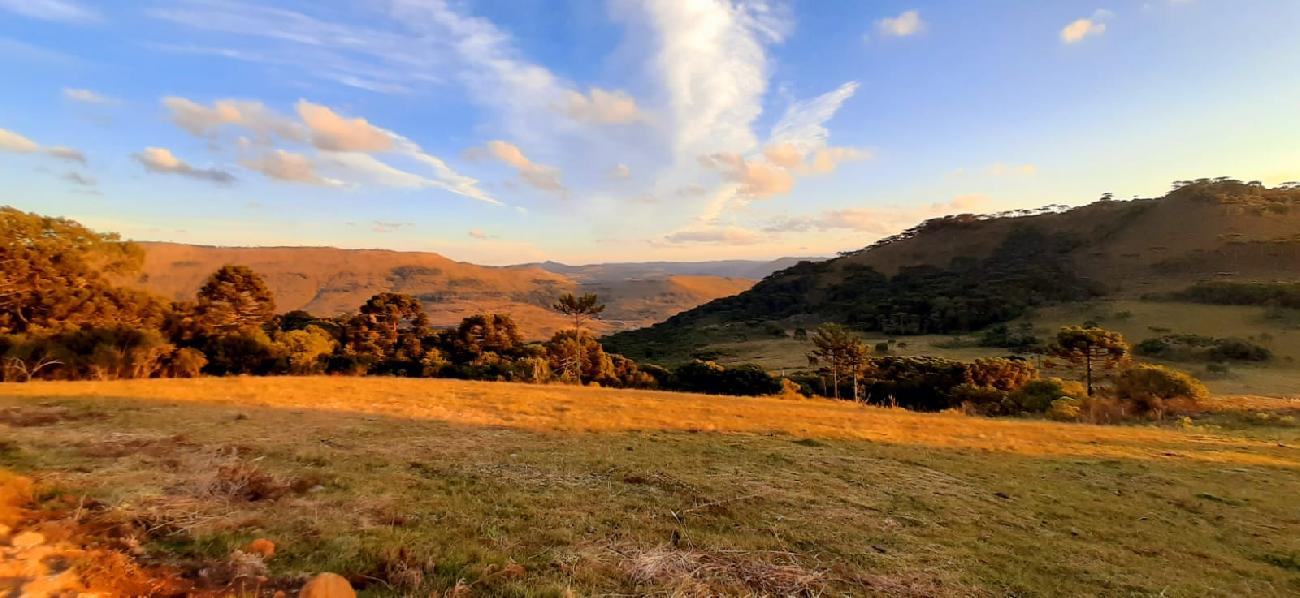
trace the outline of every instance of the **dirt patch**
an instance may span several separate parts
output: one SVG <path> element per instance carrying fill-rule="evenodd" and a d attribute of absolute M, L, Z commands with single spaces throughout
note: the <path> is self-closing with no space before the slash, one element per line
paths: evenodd
<path fill-rule="evenodd" d="M 0 410 L 0 423 L 6 424 L 17 427 L 27 427 L 48 426 L 67 421 L 74 421 L 96 419 L 101 419 L 106 416 L 100 413 L 86 412 L 76 412 L 64 407 L 12 407 Z"/>

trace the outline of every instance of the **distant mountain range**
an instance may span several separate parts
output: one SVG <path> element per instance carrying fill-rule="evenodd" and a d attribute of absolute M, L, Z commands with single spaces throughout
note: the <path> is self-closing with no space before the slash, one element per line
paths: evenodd
<path fill-rule="evenodd" d="M 570 266 L 553 262 L 502 267 L 490 267 L 455 261 L 435 253 L 342 249 L 323 247 L 221 247 L 145 242 L 146 258 L 141 274 L 125 283 L 177 300 L 190 299 L 213 271 L 225 264 L 246 265 L 260 274 L 274 291 L 279 311 L 301 309 L 324 316 L 353 312 L 370 297 L 385 290 L 410 294 L 422 300 L 435 325 L 450 325 L 473 313 L 492 312 L 512 314 L 528 338 L 546 338 L 568 321 L 548 309 L 557 296 L 566 292 L 596 292 L 609 307 L 596 328 L 601 333 L 644 327 L 702 303 L 746 290 L 758 279 L 798 260 L 752 261 L 623 263 Z"/>
<path fill-rule="evenodd" d="M 708 276 L 757 280 L 802 261 L 821 261 L 827 258 L 781 258 L 768 261 L 746 260 L 729 260 L 694 262 L 641 262 L 609 263 L 574 266 L 552 261 L 524 264 L 518 267 L 536 267 L 553 273 L 565 275 L 581 281 L 606 282 L 626 280 L 664 278 L 672 276 Z"/>

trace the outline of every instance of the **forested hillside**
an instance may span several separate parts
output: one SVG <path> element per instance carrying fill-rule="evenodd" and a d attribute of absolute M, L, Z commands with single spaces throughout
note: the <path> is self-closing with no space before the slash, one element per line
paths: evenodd
<path fill-rule="evenodd" d="M 989 215 L 964 214 L 930 220 L 899 234 L 823 263 L 804 262 L 769 276 L 744 293 L 716 300 L 649 328 L 613 335 L 607 341 L 623 353 L 646 358 L 701 331 L 776 320 L 799 327 L 834 320 L 864 330 L 900 335 L 961 333 L 1013 319 L 1034 306 L 1104 297 L 1134 297 L 1177 292 L 1208 282 L 1270 283 L 1297 279 L 1300 274 L 1300 185 L 1289 184 L 1274 188 L 1227 179 L 1176 182 L 1175 189 L 1164 197 L 1117 202 L 1109 198 L 1078 208 L 1054 207 Z"/>

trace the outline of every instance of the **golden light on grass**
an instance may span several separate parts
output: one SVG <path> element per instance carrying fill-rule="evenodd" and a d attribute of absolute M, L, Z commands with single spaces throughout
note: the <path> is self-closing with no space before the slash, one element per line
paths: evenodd
<path fill-rule="evenodd" d="M 1147 426 L 1100 426 L 1031 420 L 986 419 L 952 414 L 927 414 L 859 405 L 844 401 L 722 397 L 679 393 L 448 380 L 306 377 L 302 378 L 242 378 L 92 382 L 46 382 L 8 386 L 0 390 L 0 405 L 19 405 L 32 400 L 93 398 L 98 401 L 170 402 L 348 413 L 546 432 L 591 433 L 634 431 L 686 431 L 731 434 L 780 434 L 804 438 L 859 440 L 899 445 L 1009 453 L 1027 456 L 1060 456 L 1137 459 L 1187 459 L 1206 462 L 1300 467 L 1300 451 L 1268 441 L 1225 437 Z"/>

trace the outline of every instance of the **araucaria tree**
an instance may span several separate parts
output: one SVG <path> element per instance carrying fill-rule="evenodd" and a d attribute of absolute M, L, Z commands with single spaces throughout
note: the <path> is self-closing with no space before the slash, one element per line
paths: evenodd
<path fill-rule="evenodd" d="M 822 370 L 830 374 L 832 380 L 833 396 L 838 399 L 841 375 L 847 375 L 853 382 L 853 397 L 856 402 L 859 398 L 859 381 L 863 367 L 866 362 L 867 348 L 864 342 L 853 332 L 841 325 L 833 323 L 827 323 L 818 327 L 810 337 L 815 348 L 808 355 L 811 364 L 822 366 Z"/>
<path fill-rule="evenodd" d="M 1076 366 L 1083 366 L 1085 373 L 1085 383 L 1088 396 L 1092 396 L 1094 389 L 1094 372 L 1098 369 L 1115 369 L 1127 362 L 1131 348 L 1120 333 L 1103 329 L 1093 326 L 1068 326 L 1060 329 L 1055 342 L 1049 349 L 1051 355 L 1064 359 Z"/>
<path fill-rule="evenodd" d="M 560 297 L 553 305 L 553 309 L 573 319 L 575 334 L 580 334 L 583 322 L 588 319 L 597 318 L 605 309 L 606 305 L 600 304 L 597 294 L 586 294 L 579 296 L 569 293 Z"/>
<path fill-rule="evenodd" d="M 259 328 L 275 315 L 275 305 L 272 293 L 261 277 L 248 267 L 227 265 L 212 274 L 197 294 L 197 302 L 194 309 L 195 324 L 206 333 L 226 334 Z"/>

